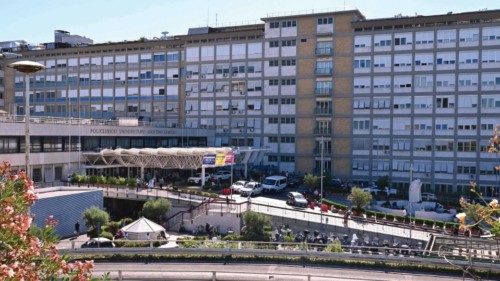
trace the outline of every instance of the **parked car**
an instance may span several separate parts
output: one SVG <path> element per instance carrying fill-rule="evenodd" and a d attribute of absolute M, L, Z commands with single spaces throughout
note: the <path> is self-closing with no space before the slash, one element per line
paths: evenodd
<path fill-rule="evenodd" d="M 192 176 L 188 178 L 187 182 L 193 184 L 201 184 L 202 180 L 202 176 L 201 173 L 198 173 L 194 176 Z M 205 176 L 205 182 L 208 182 L 211 177 L 212 176 L 208 173 L 205 173 L 204 178 Z"/>
<path fill-rule="evenodd" d="M 275 193 L 281 191 L 285 189 L 287 185 L 287 178 L 283 176 L 269 176 L 271 177 L 266 177 L 262 183 L 263 190 L 266 192 L 273 192 Z"/>
<path fill-rule="evenodd" d="M 330 183 L 330 187 L 335 191 L 341 191 L 346 192 L 344 191 L 349 191 L 349 188 L 347 184 L 340 179 L 338 178 L 332 178 L 331 182 Z"/>
<path fill-rule="evenodd" d="M 81 248 L 114 248 L 115 246 L 115 244 L 110 240 L 106 238 L 102 237 L 97 237 L 99 238 L 93 238 L 86 242 L 81 245 Z"/>
<path fill-rule="evenodd" d="M 422 192 L 421 195 L 422 201 L 437 201 L 437 198 L 435 194 L 427 192 Z"/>
<path fill-rule="evenodd" d="M 308 202 L 305 197 L 301 193 L 297 192 L 290 192 L 287 194 L 287 198 L 286 203 L 292 206 L 301 207 L 305 208 L 306 207 L 307 207 Z"/>
<path fill-rule="evenodd" d="M 263 190 L 262 186 L 260 183 L 251 181 L 253 182 L 250 182 L 246 183 L 244 187 L 240 189 L 240 192 L 241 196 L 248 197 L 249 197 L 261 194 Z"/>
<path fill-rule="evenodd" d="M 229 180 L 231 177 L 231 172 L 229 171 L 224 170 L 220 170 L 213 174 L 212 177 L 213 179 L 222 181 L 227 180 Z"/>
<path fill-rule="evenodd" d="M 242 188 L 247 184 L 247 181 L 241 180 L 239 181 L 237 181 L 233 183 L 230 187 L 230 189 L 232 189 L 234 193 L 240 193 Z"/>

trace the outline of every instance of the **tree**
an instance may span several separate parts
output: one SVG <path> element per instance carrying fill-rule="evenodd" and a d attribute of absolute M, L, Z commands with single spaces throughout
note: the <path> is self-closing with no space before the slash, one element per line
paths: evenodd
<path fill-rule="evenodd" d="M 17 175 L 11 172 L 9 163 L 4 162 L 0 167 L 0 280 L 54 280 L 58 279 L 79 280 L 90 280 L 93 266 L 93 261 L 69 263 L 60 256 L 55 246 L 57 239 L 54 228 L 58 221 L 51 216 L 45 220 L 45 227 L 39 228 L 33 225 L 29 212 L 29 208 L 36 200 L 33 184 L 23 171 Z"/>
<path fill-rule="evenodd" d="M 271 224 L 270 217 L 266 215 L 259 213 L 249 211 L 244 214 L 244 220 L 245 226 L 242 232 L 243 239 L 249 241 L 269 241 L 270 236 Z"/>
<path fill-rule="evenodd" d="M 86 226 L 92 230 L 96 231 L 97 236 L 99 236 L 98 230 L 100 230 L 99 228 L 105 225 L 109 222 L 109 214 L 105 211 L 95 206 L 92 207 L 87 209 L 83 212 L 83 219 Z"/>
<path fill-rule="evenodd" d="M 304 177 L 304 184 L 310 189 L 314 189 L 318 186 L 320 182 L 320 178 L 319 177 L 312 174 L 306 174 Z"/>
<path fill-rule="evenodd" d="M 351 201 L 356 210 L 360 212 L 367 206 L 368 206 L 372 199 L 372 195 L 368 192 L 362 191 L 364 190 L 358 187 L 354 187 L 353 189 L 352 187 L 351 193 L 348 197 L 348 200 Z"/>
<path fill-rule="evenodd" d="M 390 185 L 390 180 L 388 175 L 384 175 L 386 176 L 379 177 L 377 180 L 377 186 L 381 188 L 389 187 Z"/>
<path fill-rule="evenodd" d="M 164 198 L 160 198 L 156 199 L 148 200 L 143 206 L 141 214 L 145 217 L 154 221 L 159 222 L 160 222 L 163 216 L 171 209 L 171 205 L 170 201 Z"/>

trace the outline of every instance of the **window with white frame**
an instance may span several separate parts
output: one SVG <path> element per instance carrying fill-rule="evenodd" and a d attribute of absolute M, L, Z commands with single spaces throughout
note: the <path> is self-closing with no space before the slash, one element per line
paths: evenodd
<path fill-rule="evenodd" d="M 376 68 L 381 67 L 379 68 L 390 67 L 391 65 L 391 56 L 389 55 L 375 55 L 373 59 L 373 66 Z"/>
<path fill-rule="evenodd" d="M 258 42 L 254 43 L 249 43 L 248 46 L 248 57 L 250 58 L 254 58 L 261 57 L 262 55 L 262 44 L 261 42 Z"/>
<path fill-rule="evenodd" d="M 391 81 L 390 76 L 375 76 L 373 80 L 373 88 L 383 88 L 388 89 L 386 88 L 391 88 Z"/>
<path fill-rule="evenodd" d="M 214 109 L 214 105 L 213 101 L 201 101 L 200 106 L 200 110 L 203 111 L 213 111 Z"/>
<path fill-rule="evenodd" d="M 215 47 L 213 46 L 202 46 L 201 49 L 201 60 L 212 60 L 214 59 L 214 55 Z"/>
<path fill-rule="evenodd" d="M 416 32 L 415 37 L 415 44 L 418 45 L 433 44 L 434 42 L 434 32 L 432 31 L 427 31 L 425 32 Z"/>
<path fill-rule="evenodd" d="M 436 77 L 436 85 L 438 88 L 441 87 L 454 87 L 455 85 L 455 74 L 437 74 Z"/>
<path fill-rule="evenodd" d="M 353 129 L 356 130 L 369 130 L 370 128 L 370 120 L 368 119 L 354 119 L 353 122 Z"/>
<path fill-rule="evenodd" d="M 415 54 L 415 66 L 424 66 L 433 65 L 433 59 L 434 55 L 431 53 L 419 53 Z"/>
<path fill-rule="evenodd" d="M 496 26 L 492 27 L 484 27 L 482 31 L 482 37 L 483 41 L 489 41 L 500 40 L 500 27 Z"/>
<path fill-rule="evenodd" d="M 483 73 L 482 75 L 482 79 L 481 84 L 484 86 L 500 86 L 500 73 Z M 477 80 L 477 76 L 476 74 L 476 78 Z"/>
<path fill-rule="evenodd" d="M 199 74 L 199 70 L 198 65 L 187 65 L 186 68 L 186 75 L 188 78 L 193 75 L 197 75 Z"/>
<path fill-rule="evenodd" d="M 372 122 L 372 126 L 373 130 L 390 130 L 391 126 L 391 123 L 389 118 L 374 118 Z"/>
<path fill-rule="evenodd" d="M 477 51 L 460 51 L 459 54 L 459 63 L 462 64 L 477 64 L 479 61 L 479 52 Z"/>
<path fill-rule="evenodd" d="M 443 152 L 447 151 L 449 152 L 454 151 L 454 140 L 450 139 L 436 139 L 434 145 L 434 150 Z"/>
<path fill-rule="evenodd" d="M 411 66 L 412 64 L 412 55 L 410 54 L 398 54 L 394 55 L 394 66 L 397 67 Z"/>
<path fill-rule="evenodd" d="M 374 36 L 374 46 L 377 47 L 391 46 L 392 44 L 392 38 L 391 34 L 378 34 Z"/>
<path fill-rule="evenodd" d="M 229 105 L 230 101 L 228 100 L 216 100 L 215 102 L 215 106 L 217 111 L 225 111 L 229 110 Z M 219 119 L 217 120 L 221 120 L 223 119 Z"/>
<path fill-rule="evenodd" d="M 371 88 L 371 78 L 369 77 L 354 77 L 354 89 L 360 89 Z"/>
<path fill-rule="evenodd" d="M 479 29 L 477 28 L 471 28 L 467 29 L 460 29 L 459 34 L 459 42 L 475 42 L 479 41 Z"/>
<path fill-rule="evenodd" d="M 355 57 L 353 64 L 353 67 L 356 69 L 367 69 L 371 68 L 371 57 Z"/>
<path fill-rule="evenodd" d="M 481 108 L 487 109 L 490 108 L 500 108 L 500 96 L 496 95 L 482 95 L 481 100 Z"/>
<path fill-rule="evenodd" d="M 453 30 L 438 30 L 437 33 L 437 43 L 456 43 L 456 30 L 452 29 Z"/>
<path fill-rule="evenodd" d="M 210 74 L 208 75 L 214 74 L 214 65 L 212 64 L 204 64 L 202 65 L 201 66 L 201 71 L 200 71 L 202 75 L 205 75 Z"/>
<path fill-rule="evenodd" d="M 416 109 L 428 109 L 433 107 L 433 97 L 429 96 L 415 96 L 414 107 Z"/>
<path fill-rule="evenodd" d="M 394 102 L 393 107 L 395 109 L 411 109 L 412 106 L 411 97 L 405 96 L 399 96 L 394 98 Z"/>
<path fill-rule="evenodd" d="M 199 47 L 187 47 L 186 50 L 186 61 L 190 62 L 195 61 L 199 61 Z"/>
<path fill-rule="evenodd" d="M 458 140 L 457 143 L 457 151 L 462 152 L 476 152 L 477 150 L 477 142 L 474 140 Z"/>
<path fill-rule="evenodd" d="M 432 124 L 432 119 L 430 118 L 415 118 L 414 121 L 413 129 L 416 130 L 432 130 L 433 125 Z"/>
<path fill-rule="evenodd" d="M 371 162 L 367 159 L 353 159 L 352 165 L 352 169 L 354 170 L 369 171 L 370 169 L 370 164 Z"/>
<path fill-rule="evenodd" d="M 436 64 L 439 65 L 452 65 L 456 64 L 456 56 L 455 52 L 440 52 L 436 54 Z"/>
<path fill-rule="evenodd" d="M 469 86 L 477 86 L 478 84 L 478 74 L 459 74 L 458 81 L 460 87 Z"/>
<path fill-rule="evenodd" d="M 390 109 L 391 105 L 391 99 L 388 97 L 384 97 L 382 98 L 374 98 L 373 101 L 373 108 L 376 109 Z"/>
<path fill-rule="evenodd" d="M 432 151 L 433 146 L 432 139 L 414 139 L 413 142 L 413 150 L 416 151 Z"/>
<path fill-rule="evenodd" d="M 455 120 L 452 118 L 437 118 L 435 121 L 435 129 L 438 130 L 453 130 L 455 126 Z"/>
<path fill-rule="evenodd" d="M 500 49 L 495 49 L 493 50 L 483 50 L 482 52 L 482 56 L 481 61 L 484 63 L 491 63 L 500 62 Z"/>
<path fill-rule="evenodd" d="M 418 88 L 428 87 L 432 87 L 433 85 L 433 76 L 431 75 L 415 75 L 414 78 L 415 87 Z"/>
<path fill-rule="evenodd" d="M 218 63 L 216 66 L 216 74 L 229 74 L 230 66 L 228 63 Z"/>
<path fill-rule="evenodd" d="M 232 58 L 235 59 L 241 59 L 245 58 L 246 54 L 246 44 L 232 44 Z"/>
<path fill-rule="evenodd" d="M 499 164 L 498 163 L 492 162 L 482 162 L 484 161 L 480 162 L 479 171 L 480 175 L 499 175 L 500 171 L 495 167 Z"/>
<path fill-rule="evenodd" d="M 369 35 L 365 35 L 361 36 L 355 36 L 354 41 L 354 48 L 360 48 L 371 47 L 371 36 Z"/>
<path fill-rule="evenodd" d="M 462 118 L 458 118 L 457 123 L 457 128 L 458 130 L 471 131 L 476 131 L 477 129 L 477 118 L 465 118 L 460 117 Z"/>
<path fill-rule="evenodd" d="M 261 91 L 262 89 L 262 81 L 260 80 L 251 80 L 247 82 L 247 91 L 250 92 Z"/>
<path fill-rule="evenodd" d="M 455 106 L 455 97 L 453 96 L 438 96 L 437 95 L 435 105 L 436 103 L 436 108 L 454 108 Z"/>
<path fill-rule="evenodd" d="M 357 138 L 353 139 L 353 150 L 370 150 L 372 146 L 372 142 L 371 139 L 367 138 Z"/>
<path fill-rule="evenodd" d="M 454 172 L 454 169 L 453 162 L 449 162 L 437 161 L 434 164 L 434 173 L 451 174 L 455 173 Z"/>
<path fill-rule="evenodd" d="M 353 108 L 356 109 L 369 109 L 370 107 L 370 99 L 368 98 L 355 98 L 353 101 Z"/>
<path fill-rule="evenodd" d="M 412 86 L 412 77 L 409 75 L 396 75 L 398 76 L 394 76 L 394 88 L 411 88 Z"/>
<path fill-rule="evenodd" d="M 410 132 L 412 127 L 411 126 L 411 118 L 408 118 L 404 117 L 402 118 L 394 118 L 393 121 L 393 130 L 395 133 L 396 134 L 403 132 L 403 133 Z"/>
<path fill-rule="evenodd" d="M 477 108 L 478 104 L 478 97 L 474 95 L 459 95 L 458 98 L 458 107 L 461 108 Z"/>
<path fill-rule="evenodd" d="M 217 60 L 228 60 L 230 57 L 230 45 L 217 45 L 216 48 L 216 56 Z"/>
<path fill-rule="evenodd" d="M 412 45 L 412 33 L 402 33 L 400 34 L 395 34 L 394 37 L 394 45 L 397 46 Z"/>
<path fill-rule="evenodd" d="M 410 151 L 411 140 L 409 139 L 393 139 L 392 144 L 392 150 L 395 151 Z"/>

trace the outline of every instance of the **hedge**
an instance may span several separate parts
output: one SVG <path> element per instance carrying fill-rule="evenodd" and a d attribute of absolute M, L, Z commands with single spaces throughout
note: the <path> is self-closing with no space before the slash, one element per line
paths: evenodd
<path fill-rule="evenodd" d="M 333 206 L 337 209 L 342 210 L 344 211 L 349 209 L 350 208 L 346 205 L 338 203 L 335 202 L 327 199 L 323 199 L 322 202 L 323 204 L 327 204 L 328 205 Z"/>

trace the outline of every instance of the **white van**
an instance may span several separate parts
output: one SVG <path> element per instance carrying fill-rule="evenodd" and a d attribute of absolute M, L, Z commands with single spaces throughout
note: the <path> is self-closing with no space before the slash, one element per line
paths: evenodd
<path fill-rule="evenodd" d="M 271 177 L 266 177 L 262 183 L 262 187 L 264 192 L 278 192 L 283 190 L 287 185 L 287 178 L 283 176 L 269 176 Z"/>

